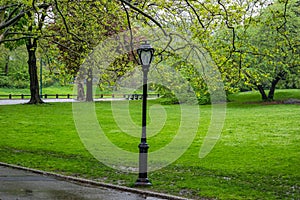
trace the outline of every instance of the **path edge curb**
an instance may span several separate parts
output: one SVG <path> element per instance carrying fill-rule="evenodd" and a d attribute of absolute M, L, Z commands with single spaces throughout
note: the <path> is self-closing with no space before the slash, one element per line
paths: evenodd
<path fill-rule="evenodd" d="M 122 186 L 105 183 L 91 180 L 87 179 L 69 176 L 58 174 L 56 173 L 39 170 L 25 167 L 17 165 L 0 162 L 0 166 L 12 168 L 16 169 L 30 172 L 42 175 L 50 176 L 54 177 L 68 181 L 71 181 L 79 183 L 88 184 L 94 186 L 100 186 L 106 188 L 113 189 L 125 192 L 129 192 L 137 194 L 166 199 L 171 200 L 190 200 L 190 199 L 182 197 L 171 195 L 155 192 L 133 188 Z"/>

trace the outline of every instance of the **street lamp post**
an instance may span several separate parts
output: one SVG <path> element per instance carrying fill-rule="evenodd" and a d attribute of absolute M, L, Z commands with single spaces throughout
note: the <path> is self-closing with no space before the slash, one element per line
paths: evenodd
<path fill-rule="evenodd" d="M 146 127 L 147 119 L 146 121 L 147 103 L 147 84 L 149 68 L 154 54 L 154 50 L 151 46 L 150 44 L 145 41 L 137 50 L 137 53 L 139 57 L 140 64 L 142 65 L 143 77 L 143 90 L 142 111 L 142 131 L 141 142 L 138 147 L 139 147 L 139 176 L 135 184 L 137 186 L 146 186 L 151 185 L 151 182 L 148 180 L 147 175 L 147 169 L 148 151 L 149 145 L 148 147 L 146 136 Z"/>

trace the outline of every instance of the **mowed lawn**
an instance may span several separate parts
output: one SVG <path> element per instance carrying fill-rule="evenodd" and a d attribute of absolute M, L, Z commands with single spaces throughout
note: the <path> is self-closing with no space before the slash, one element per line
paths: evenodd
<path fill-rule="evenodd" d="M 264 104 L 257 101 L 258 93 L 244 93 L 231 96 L 230 101 L 227 105 L 225 124 L 220 138 L 211 152 L 204 158 L 199 158 L 199 151 L 205 135 L 211 122 L 211 106 L 200 106 L 200 125 L 196 137 L 190 147 L 176 162 L 162 169 L 149 173 L 149 178 L 154 185 L 146 189 L 197 199 L 203 197 L 223 199 L 300 199 L 300 105 L 274 104 Z M 137 174 L 127 173 L 112 169 L 103 164 L 93 157 L 85 148 L 76 130 L 74 122 L 71 103 L 54 103 L 41 105 L 14 105 L 0 106 L 0 162 L 4 162 L 69 175 L 82 177 L 105 182 L 133 187 Z M 138 152 L 139 138 L 130 136 L 122 132 L 114 120 L 110 102 L 96 102 L 95 108 L 99 122 L 107 136 L 114 144 L 126 150 Z M 149 151 L 155 151 L 171 141 L 180 125 L 180 105 L 163 105 L 167 118 L 165 126 L 159 133 L 147 139 L 150 146 Z M 140 125 L 141 101 L 130 101 L 130 114 L 133 121 Z M 299 97 L 300 89 L 291 91 L 279 91 L 277 97 L 281 99 L 294 96 Z M 150 106 L 157 103 L 155 101 L 149 101 Z M 247 99 L 252 103 L 246 103 Z"/>

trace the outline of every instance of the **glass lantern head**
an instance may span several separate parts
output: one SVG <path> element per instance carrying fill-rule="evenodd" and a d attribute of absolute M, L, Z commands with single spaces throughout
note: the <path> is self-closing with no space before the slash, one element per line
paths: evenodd
<path fill-rule="evenodd" d="M 153 59 L 154 51 L 154 50 L 149 43 L 148 44 L 146 40 L 137 50 L 137 53 L 139 57 L 140 64 L 143 65 L 150 65 Z"/>

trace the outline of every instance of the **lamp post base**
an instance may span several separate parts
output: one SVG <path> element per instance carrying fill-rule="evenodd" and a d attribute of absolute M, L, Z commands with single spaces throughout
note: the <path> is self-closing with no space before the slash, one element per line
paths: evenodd
<path fill-rule="evenodd" d="M 136 182 L 135 181 L 135 186 L 151 186 L 152 185 L 150 181 L 149 182 L 148 178 L 138 178 Z"/>

